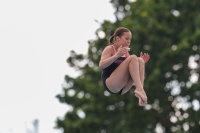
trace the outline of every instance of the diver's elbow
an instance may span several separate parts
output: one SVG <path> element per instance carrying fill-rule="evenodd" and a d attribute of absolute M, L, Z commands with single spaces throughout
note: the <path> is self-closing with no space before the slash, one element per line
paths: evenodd
<path fill-rule="evenodd" d="M 102 65 L 99 64 L 99 68 L 102 70 L 103 69 Z"/>

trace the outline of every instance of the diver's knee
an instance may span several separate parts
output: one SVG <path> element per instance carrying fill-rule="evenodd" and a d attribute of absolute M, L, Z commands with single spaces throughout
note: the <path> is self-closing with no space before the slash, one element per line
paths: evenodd
<path fill-rule="evenodd" d="M 145 64 L 144 60 L 142 59 L 144 58 L 138 57 L 138 61 L 143 64 Z"/>
<path fill-rule="evenodd" d="M 132 55 L 129 57 L 133 60 L 138 60 L 138 57 L 136 55 Z"/>

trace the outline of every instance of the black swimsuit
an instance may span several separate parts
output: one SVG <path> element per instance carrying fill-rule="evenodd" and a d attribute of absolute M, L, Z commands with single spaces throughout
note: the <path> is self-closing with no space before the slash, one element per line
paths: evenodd
<path fill-rule="evenodd" d="M 125 57 L 119 57 L 118 59 L 114 61 L 111 65 L 106 68 L 102 70 L 101 79 L 102 77 L 103 84 L 106 90 L 111 93 L 114 94 L 120 94 L 121 95 L 123 88 L 117 93 L 111 92 L 106 85 L 106 80 L 117 67 L 127 58 Z M 113 45 L 112 46 L 116 54 L 116 51 Z"/>

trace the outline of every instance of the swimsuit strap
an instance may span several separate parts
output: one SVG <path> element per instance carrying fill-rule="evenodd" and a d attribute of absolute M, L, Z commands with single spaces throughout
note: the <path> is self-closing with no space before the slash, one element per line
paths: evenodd
<path fill-rule="evenodd" d="M 116 55 L 116 50 L 114 46 L 112 44 L 111 46 L 113 47 L 115 53 Z"/>

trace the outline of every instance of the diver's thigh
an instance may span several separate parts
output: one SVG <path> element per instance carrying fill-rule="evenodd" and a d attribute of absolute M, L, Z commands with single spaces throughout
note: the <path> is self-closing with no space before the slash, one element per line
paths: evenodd
<path fill-rule="evenodd" d="M 108 87 L 112 89 L 113 88 L 117 88 L 121 89 L 122 88 L 126 85 L 128 81 L 130 76 L 129 71 L 128 64 L 129 62 L 125 60 L 125 61 L 122 62 L 113 72 L 107 80 L 106 82 Z"/>

